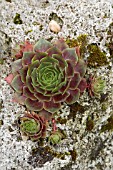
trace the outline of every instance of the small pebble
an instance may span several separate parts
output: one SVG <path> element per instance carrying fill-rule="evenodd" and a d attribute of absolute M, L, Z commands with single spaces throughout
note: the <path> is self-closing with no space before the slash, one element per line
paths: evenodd
<path fill-rule="evenodd" d="M 49 26 L 50 30 L 56 33 L 58 33 L 60 30 L 61 29 L 59 25 L 56 21 L 52 20 L 51 20 L 49 24 Z"/>

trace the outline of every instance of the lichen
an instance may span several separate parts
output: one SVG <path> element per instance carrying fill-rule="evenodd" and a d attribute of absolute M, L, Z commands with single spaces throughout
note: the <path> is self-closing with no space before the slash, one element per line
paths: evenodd
<path fill-rule="evenodd" d="M 54 157 L 52 153 L 51 154 L 51 150 L 48 146 L 44 147 L 40 147 L 40 146 L 37 148 L 33 148 L 31 154 L 31 155 L 28 159 L 28 163 L 34 167 L 34 168 L 37 167 L 43 167 L 44 164 L 49 161 L 52 161 Z"/>
<path fill-rule="evenodd" d="M 37 148 L 33 148 L 31 154 L 31 155 L 28 159 L 28 163 L 34 167 L 34 168 L 37 167 L 43 167 L 43 165 L 47 162 L 48 162 L 52 161 L 54 157 L 60 158 L 61 159 L 65 159 L 65 155 L 70 155 L 70 152 L 66 152 L 62 153 L 63 152 L 58 152 L 54 150 L 50 147 L 49 146 L 41 147 L 40 146 Z"/>
<path fill-rule="evenodd" d="M 109 131 L 113 131 L 113 114 L 107 119 L 107 123 L 101 127 L 101 132 Z"/>
<path fill-rule="evenodd" d="M 23 23 L 21 19 L 20 14 L 16 13 L 16 15 L 13 20 L 14 23 L 17 24 L 22 24 Z"/>

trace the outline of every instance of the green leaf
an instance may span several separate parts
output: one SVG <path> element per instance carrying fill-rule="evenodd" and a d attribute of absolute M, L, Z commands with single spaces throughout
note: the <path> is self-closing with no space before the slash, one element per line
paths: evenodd
<path fill-rule="evenodd" d="M 23 83 L 22 83 L 20 75 L 16 75 L 13 79 L 11 83 L 11 85 L 17 93 L 22 93 L 23 85 Z"/>
<path fill-rule="evenodd" d="M 41 39 L 35 44 L 34 49 L 34 51 L 38 52 L 37 51 L 41 52 L 45 52 L 50 48 L 52 47 L 52 44 L 46 40 L 42 39 Z"/>

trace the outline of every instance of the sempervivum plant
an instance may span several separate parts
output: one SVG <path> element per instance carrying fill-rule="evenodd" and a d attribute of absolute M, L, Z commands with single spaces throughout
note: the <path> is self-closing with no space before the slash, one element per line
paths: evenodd
<path fill-rule="evenodd" d="M 39 139 L 40 138 L 44 138 L 46 134 L 46 123 L 44 119 L 37 114 L 33 112 L 31 113 L 24 113 L 26 114 L 22 117 L 20 117 L 20 129 L 24 135 L 25 135 L 31 139 L 33 141 L 35 141 Z"/>
<path fill-rule="evenodd" d="M 56 131 L 52 133 L 49 138 L 49 142 L 53 145 L 60 143 L 63 136 L 63 134 L 58 131 Z"/>
<path fill-rule="evenodd" d="M 6 79 L 8 83 L 12 86 L 16 93 L 14 100 L 26 106 L 29 110 L 33 111 L 37 111 L 41 114 L 47 119 L 49 119 L 51 115 L 60 109 L 62 101 L 68 104 L 72 104 L 77 101 L 81 93 L 85 90 L 86 86 L 86 82 L 85 78 L 83 78 L 86 71 L 86 64 L 79 56 L 78 48 L 70 48 L 65 43 L 63 39 L 58 40 L 57 42 L 52 45 L 51 43 L 41 38 L 34 46 L 27 41 L 23 47 L 21 44 L 19 52 L 14 56 L 18 59 L 12 64 L 12 73 Z"/>
<path fill-rule="evenodd" d="M 91 76 L 89 79 L 88 87 L 89 93 L 91 97 L 96 96 L 94 97 L 100 98 L 100 96 L 103 92 L 106 85 L 105 79 L 104 81 L 102 78 L 102 77 Z"/>

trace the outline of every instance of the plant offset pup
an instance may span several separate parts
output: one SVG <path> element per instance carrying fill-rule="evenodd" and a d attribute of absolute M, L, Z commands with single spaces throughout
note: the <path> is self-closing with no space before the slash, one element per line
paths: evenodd
<path fill-rule="evenodd" d="M 43 119 L 42 117 L 38 116 L 39 115 L 33 112 L 31 114 L 29 113 L 24 113 L 26 114 L 22 117 L 20 117 L 20 123 L 21 121 L 20 127 L 21 131 L 32 140 L 34 141 L 40 138 L 44 138 L 46 134 L 46 123 Z"/>
<path fill-rule="evenodd" d="M 85 78 L 83 78 L 86 71 L 86 63 L 76 54 L 79 54 L 75 48 L 69 48 L 67 44 L 66 45 L 63 39 L 58 40 L 54 45 L 44 39 L 40 39 L 35 45 L 30 44 L 29 42 L 25 42 L 25 44 L 20 46 L 20 50 L 16 53 L 15 57 L 18 59 L 12 64 L 12 73 L 5 79 L 12 87 L 16 91 L 14 100 L 19 103 L 25 105 L 29 110 L 34 111 L 38 111 L 40 116 L 42 115 L 46 120 L 50 119 L 53 113 L 57 112 L 60 108 L 62 102 L 66 102 L 67 104 L 71 104 L 75 103 L 78 99 L 80 95 L 85 89 L 87 85 Z"/>

